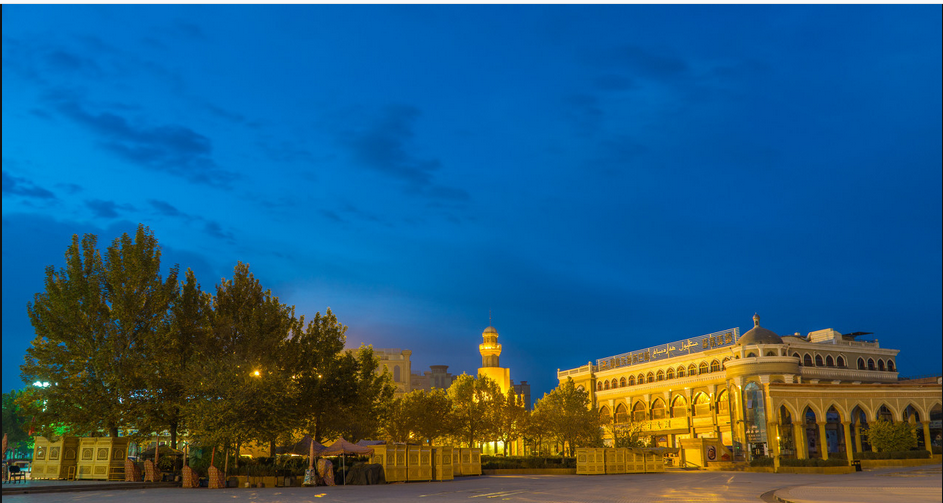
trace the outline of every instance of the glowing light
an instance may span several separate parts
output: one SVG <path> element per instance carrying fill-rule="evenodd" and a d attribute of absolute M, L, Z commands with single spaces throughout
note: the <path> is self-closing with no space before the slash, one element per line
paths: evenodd
<path fill-rule="evenodd" d="M 260 375 L 261 375 L 259 370 L 255 370 L 253 373 L 254 376 L 256 377 L 260 377 Z"/>
<path fill-rule="evenodd" d="M 44 388 L 50 386 L 50 384 L 49 382 L 41 381 L 37 381 L 32 384 L 35 386 Z"/>

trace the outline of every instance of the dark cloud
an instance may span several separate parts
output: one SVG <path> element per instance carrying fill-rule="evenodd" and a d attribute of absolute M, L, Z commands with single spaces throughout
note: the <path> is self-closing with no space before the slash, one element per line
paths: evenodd
<path fill-rule="evenodd" d="M 50 70 L 71 73 L 83 72 L 96 77 L 101 76 L 102 72 L 98 65 L 91 59 L 82 57 L 61 49 L 56 49 L 46 55 L 46 63 Z"/>
<path fill-rule="evenodd" d="M 365 130 L 347 135 L 345 142 L 354 157 L 362 166 L 401 180 L 407 183 L 406 192 L 433 198 L 447 198 L 461 200 L 469 199 L 468 193 L 462 189 L 442 187 L 434 184 L 434 173 L 442 167 L 441 162 L 437 159 L 422 159 L 409 152 L 410 143 L 414 136 L 413 125 L 422 113 L 418 108 L 406 105 L 389 106 L 374 124 Z"/>
<path fill-rule="evenodd" d="M 96 218 L 103 218 L 110 219 L 117 218 L 119 214 L 118 210 L 132 211 L 134 210 L 133 206 L 125 204 L 121 205 L 118 204 L 113 201 L 96 199 L 85 201 L 85 206 L 91 210 Z"/>
<path fill-rule="evenodd" d="M 88 112 L 72 92 L 65 91 L 54 91 L 47 94 L 61 114 L 87 127 L 102 138 L 104 147 L 127 160 L 144 167 L 183 177 L 193 182 L 226 187 L 236 177 L 234 173 L 220 169 L 211 157 L 212 143 L 210 139 L 184 126 L 173 124 L 150 127 L 133 124 L 123 116 L 110 112 L 97 113 Z"/>
<path fill-rule="evenodd" d="M 204 231 L 209 235 L 218 239 L 226 241 L 230 243 L 234 242 L 234 235 L 230 232 L 224 231 L 222 227 L 218 222 L 214 221 L 207 221 L 204 227 Z"/>
<path fill-rule="evenodd" d="M 175 207 L 168 203 L 163 201 L 150 199 L 148 202 L 160 215 L 175 217 L 180 216 L 185 215 Z"/>
<path fill-rule="evenodd" d="M 54 186 L 62 189 L 71 195 L 73 195 L 83 191 L 84 189 L 80 185 L 72 183 L 59 183 Z"/>
<path fill-rule="evenodd" d="M 632 89 L 637 87 L 633 80 L 618 74 L 606 74 L 595 79 L 594 83 L 597 88 L 604 91 L 622 91 Z"/>
<path fill-rule="evenodd" d="M 345 221 L 338 214 L 333 211 L 324 209 L 319 209 L 319 213 L 326 218 L 338 223 L 344 223 Z"/>
<path fill-rule="evenodd" d="M 210 113 L 217 117 L 225 119 L 232 122 L 241 124 L 246 122 L 246 118 L 242 115 L 211 104 L 206 104 L 205 107 Z"/>
<path fill-rule="evenodd" d="M 41 187 L 37 186 L 27 179 L 19 177 L 14 177 L 4 170 L 2 173 L 2 193 L 5 195 L 13 195 L 31 198 L 49 200 L 56 199 L 56 196 L 50 191 Z"/>
<path fill-rule="evenodd" d="M 625 46 L 615 50 L 615 58 L 616 62 L 643 76 L 661 80 L 675 79 L 684 75 L 688 72 L 688 64 L 683 60 L 671 55 L 667 51 L 657 52 L 651 49 L 637 46 Z"/>

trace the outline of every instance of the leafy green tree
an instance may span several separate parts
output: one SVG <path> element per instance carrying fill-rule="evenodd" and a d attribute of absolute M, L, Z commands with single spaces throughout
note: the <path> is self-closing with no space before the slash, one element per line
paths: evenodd
<path fill-rule="evenodd" d="M 2 394 L 2 433 L 7 436 L 9 446 L 7 447 L 15 452 L 23 452 L 27 451 L 32 439 L 28 434 L 29 425 L 28 418 L 23 416 L 24 409 L 17 402 L 17 398 L 24 394 L 20 391 L 16 390 L 11 390 L 10 392 Z"/>
<path fill-rule="evenodd" d="M 142 435 L 148 435 L 152 432 L 168 429 L 172 448 L 176 448 L 178 432 L 184 425 L 184 410 L 190 395 L 190 378 L 200 363 L 195 354 L 202 341 L 210 334 L 212 319 L 212 295 L 202 291 L 192 270 L 188 269 L 166 323 L 156 332 L 156 336 L 145 340 L 145 356 L 139 365 L 141 381 L 132 403 L 137 408 L 139 421 L 137 425 Z"/>
<path fill-rule="evenodd" d="M 389 409 L 395 389 L 388 374 L 377 373 L 379 362 L 370 346 L 362 346 L 356 351 L 343 352 L 341 369 L 348 368 L 352 371 L 346 374 L 349 385 L 348 391 L 342 395 L 345 399 L 336 418 L 339 422 L 337 430 L 349 441 L 356 442 L 362 439 L 378 437 L 383 420 L 382 414 Z"/>
<path fill-rule="evenodd" d="M 188 402 L 184 412 L 191 432 L 207 445 L 236 445 L 252 440 L 268 443 L 273 451 L 275 438 L 290 433 L 294 420 L 290 397 L 292 390 L 290 360 L 288 356 L 289 336 L 297 331 L 298 321 L 294 315 L 294 308 L 283 304 L 249 272 L 249 266 L 240 262 L 236 265 L 232 279 L 221 281 L 214 299 L 212 322 L 208 336 L 197 342 L 193 372 L 192 398 Z"/>
<path fill-rule="evenodd" d="M 868 434 L 868 439 L 872 446 L 877 452 L 900 451 L 904 451 L 909 450 L 917 446 L 917 439 L 915 435 L 914 425 L 906 422 L 892 422 L 884 420 L 879 420 L 869 425 Z"/>
<path fill-rule="evenodd" d="M 56 424 L 66 424 L 78 433 L 104 432 L 117 437 L 119 428 L 137 420 L 129 410 L 141 383 L 138 366 L 144 354 L 143 346 L 161 327 L 173 302 L 176 290 L 177 267 L 172 267 L 165 281 L 159 268 L 161 252 L 154 234 L 146 227 L 140 224 L 133 240 L 125 233 L 107 248 L 104 261 L 97 247 L 97 237 L 87 233 L 80 242 L 76 234 L 66 252 L 66 267 L 58 270 L 51 266 L 46 268 L 45 291 L 37 294 L 27 308 L 36 336 L 21 367 L 22 378 L 27 382 L 44 382 L 50 385 L 36 389 L 36 403 L 42 403 L 32 411 L 41 430 Z"/>
<path fill-rule="evenodd" d="M 575 448 L 585 445 L 590 445 L 599 440 L 600 434 L 600 420 L 598 412 L 595 408 L 591 408 L 589 395 L 586 391 L 576 388 L 572 378 L 569 378 L 537 402 L 537 408 L 541 409 L 541 413 L 546 415 L 551 434 L 564 446 L 564 453 L 569 456 L 574 456 Z"/>
<path fill-rule="evenodd" d="M 514 388 L 509 388 L 505 396 L 503 401 L 499 402 L 497 427 L 498 429 L 498 437 L 503 441 L 504 447 L 504 454 L 507 456 L 508 445 L 522 436 L 526 425 L 528 414 L 521 397 L 515 393 Z"/>
<path fill-rule="evenodd" d="M 484 376 L 477 378 L 463 374 L 454 380 L 448 391 L 452 403 L 454 414 L 454 436 L 460 439 L 466 446 L 473 447 L 497 437 L 498 427 L 499 409 L 503 396 L 497 383 Z"/>
<path fill-rule="evenodd" d="M 549 413 L 545 408 L 535 408 L 526 418 L 525 424 L 522 432 L 525 440 L 531 444 L 531 452 L 535 455 L 539 455 L 548 452 L 544 446 L 544 440 L 552 437 Z"/>
<path fill-rule="evenodd" d="M 337 433 L 331 429 L 330 419 L 339 409 L 344 400 L 339 392 L 344 384 L 344 371 L 351 371 L 350 367 L 342 370 L 339 355 L 346 341 L 345 334 L 347 327 L 339 323 L 329 307 L 323 316 L 319 313 L 305 326 L 303 317 L 300 324 L 305 327 L 289 340 L 287 356 L 291 363 L 294 394 L 291 399 L 296 415 L 296 422 L 294 427 L 310 435 L 318 442 Z"/>
<path fill-rule="evenodd" d="M 394 401 L 387 419 L 384 425 L 384 430 L 388 439 L 395 442 L 419 441 L 431 444 L 438 439 L 449 435 L 452 429 L 452 403 L 447 393 L 441 389 L 434 388 L 430 391 L 418 390 L 413 391 Z"/>

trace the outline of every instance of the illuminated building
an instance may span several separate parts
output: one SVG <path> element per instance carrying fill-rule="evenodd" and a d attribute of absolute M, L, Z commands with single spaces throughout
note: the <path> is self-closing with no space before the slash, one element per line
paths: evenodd
<path fill-rule="evenodd" d="M 867 424 L 878 419 L 916 422 L 919 448 L 939 444 L 943 393 L 939 378 L 928 382 L 899 380 L 896 362 L 898 350 L 881 348 L 878 341 L 855 340 L 862 333 L 844 334 L 828 329 L 782 337 L 761 326 L 756 314 L 753 328 L 741 336 L 736 328 L 604 358 L 570 370 L 558 370 L 558 380 L 574 379 L 576 385 L 588 390 L 601 415 L 614 421 L 615 425 L 634 423 L 659 446 L 681 447 L 683 440 L 701 437 L 718 439 L 730 452 L 718 452 L 714 461 L 748 459 L 762 455 L 805 458 L 841 456 L 851 460 L 853 451 L 871 450 L 867 440 Z"/>
<path fill-rule="evenodd" d="M 502 394 L 506 394 L 509 388 L 511 388 L 510 369 L 500 367 L 499 359 L 502 349 L 502 345 L 497 342 L 498 332 L 493 326 L 489 326 L 482 333 L 483 341 L 479 346 L 479 351 L 482 358 L 482 367 L 478 369 L 478 377 L 487 377 L 495 381 L 501 389 Z"/>

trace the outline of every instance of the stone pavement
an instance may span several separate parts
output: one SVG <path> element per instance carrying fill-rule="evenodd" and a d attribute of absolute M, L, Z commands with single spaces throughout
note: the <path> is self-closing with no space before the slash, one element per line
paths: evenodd
<path fill-rule="evenodd" d="M 703 502 L 747 503 L 787 501 L 793 503 L 853 502 L 858 503 L 904 503 L 928 501 L 940 502 L 943 489 L 940 464 L 923 467 L 887 469 L 840 475 L 814 475 L 730 472 L 680 471 L 667 473 L 587 476 L 569 475 L 531 475 L 464 477 L 452 481 L 364 486 L 300 488 L 230 489 L 223 490 L 163 488 L 16 495 L 4 494 L 3 503 L 72 503 L 103 502 L 165 503 L 169 501 L 203 503 L 287 503 L 366 502 L 389 503 L 418 502 L 441 503 L 483 503 L 489 501 L 583 503 L 621 502 L 672 503 Z"/>
<path fill-rule="evenodd" d="M 833 476 L 820 483 L 785 488 L 775 491 L 774 495 L 779 501 L 787 503 L 817 503 L 821 502 L 844 503 L 925 503 L 938 503 L 943 501 L 943 464 L 906 468 L 887 468 L 864 473 Z"/>

